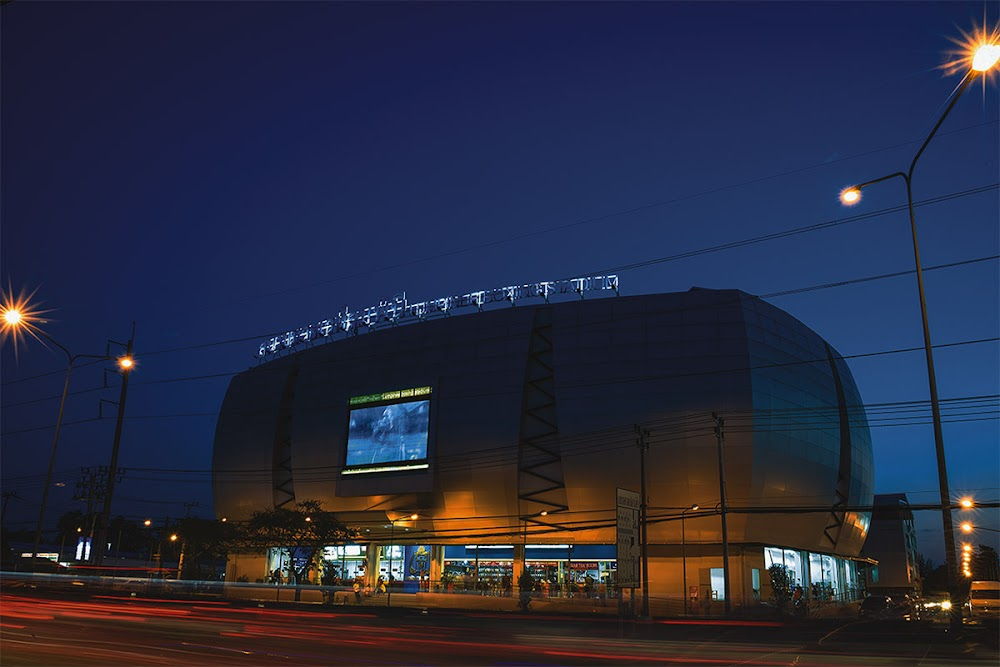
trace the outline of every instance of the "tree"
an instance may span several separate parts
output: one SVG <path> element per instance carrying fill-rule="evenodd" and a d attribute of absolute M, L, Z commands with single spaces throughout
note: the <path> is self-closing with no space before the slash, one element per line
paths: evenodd
<path fill-rule="evenodd" d="M 998 554 L 992 547 L 982 544 L 977 545 L 978 551 L 971 557 L 971 569 L 973 576 L 972 578 L 978 581 L 995 581 L 1000 580 L 1000 574 L 998 566 Z"/>
<path fill-rule="evenodd" d="M 917 553 L 916 562 L 920 578 L 925 581 L 933 572 L 936 566 L 932 560 L 923 556 L 924 555 Z"/>
<path fill-rule="evenodd" d="M 183 579 L 204 580 L 215 579 L 215 564 L 226 557 L 228 546 L 226 538 L 228 533 L 225 522 L 189 517 L 181 520 L 178 532 L 181 540 L 184 557 L 180 565 L 182 570 L 177 577 Z"/>
<path fill-rule="evenodd" d="M 923 594 L 925 597 L 931 594 L 943 595 L 948 593 L 948 572 L 946 563 L 933 568 L 930 572 L 925 575 L 922 574 L 922 584 Z"/>
<path fill-rule="evenodd" d="M 236 553 L 266 554 L 270 549 L 276 549 L 286 555 L 290 564 L 290 574 L 295 585 L 295 600 L 299 601 L 301 597 L 301 585 L 307 581 L 309 574 L 325 546 L 342 544 L 356 536 L 357 532 L 344 525 L 333 512 L 323 510 L 321 502 L 316 500 L 304 500 L 293 505 L 254 512 L 247 521 L 240 524 L 230 523 L 231 528 L 226 540 L 229 551 Z"/>
<path fill-rule="evenodd" d="M 768 568 L 772 588 L 771 599 L 779 613 L 779 615 L 783 615 L 787 607 L 792 594 L 791 578 L 787 567 L 776 563 Z"/>

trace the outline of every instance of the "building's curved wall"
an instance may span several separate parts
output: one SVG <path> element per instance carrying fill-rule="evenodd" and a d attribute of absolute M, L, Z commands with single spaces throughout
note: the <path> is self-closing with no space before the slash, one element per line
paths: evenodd
<path fill-rule="evenodd" d="M 731 507 L 799 507 L 808 497 L 821 506 L 835 503 L 844 442 L 850 446 L 849 505 L 865 504 L 871 500 L 871 445 L 861 409 L 845 442 L 836 418 L 816 429 L 791 432 L 779 427 L 778 408 L 820 408 L 840 414 L 832 366 L 836 365 L 846 403 L 860 406 L 857 390 L 843 361 L 829 355 L 821 338 L 789 315 L 739 291 L 692 290 L 686 293 L 611 298 L 514 308 L 442 319 L 364 334 L 299 352 L 236 376 L 229 389 L 219 418 L 214 455 L 216 511 L 219 516 L 243 516 L 272 502 L 273 474 L 234 475 L 240 471 L 273 471 L 276 433 L 289 432 L 295 498 L 316 498 L 337 512 L 420 513 L 420 527 L 435 531 L 436 542 L 503 540 L 519 534 L 519 516 L 534 510 L 518 500 L 518 449 L 525 375 L 537 309 L 549 309 L 558 431 L 568 510 L 542 520 L 575 529 L 550 536 L 561 541 L 613 543 L 615 487 L 639 489 L 639 456 L 633 424 L 649 429 L 647 466 L 651 543 L 680 542 L 679 509 L 694 504 L 713 509 L 719 501 L 718 460 L 711 412 L 725 417 L 727 494 Z M 350 396 L 425 385 L 433 387 L 428 471 L 342 476 Z M 830 514 L 763 516 L 734 512 L 728 516 L 731 542 L 767 543 L 856 555 L 868 517 L 846 516 L 830 542 Z M 694 513 L 686 518 L 686 539 L 693 543 L 719 543 L 719 517 Z M 292 371 L 291 422 L 279 428 L 282 393 Z"/>
<path fill-rule="evenodd" d="M 734 498 L 730 502 L 762 507 L 831 506 L 839 502 L 847 507 L 872 506 L 873 476 L 871 441 L 861 399 L 846 363 L 821 338 L 792 316 L 758 299 L 744 297 L 744 308 L 753 390 L 753 420 L 740 420 L 744 427 L 754 431 L 753 474 L 748 494 L 744 499 Z M 847 511 L 836 514 L 780 514 L 757 514 L 749 516 L 750 534 L 754 541 L 781 545 L 786 533 L 810 537 L 792 546 L 857 556 L 863 544 L 870 514 Z M 838 483 L 844 492 L 838 496 Z"/>

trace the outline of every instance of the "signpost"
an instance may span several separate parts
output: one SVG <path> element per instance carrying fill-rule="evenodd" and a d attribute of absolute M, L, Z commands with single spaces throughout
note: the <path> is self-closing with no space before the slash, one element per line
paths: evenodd
<path fill-rule="evenodd" d="M 618 488 L 616 502 L 617 511 L 616 530 L 616 556 L 617 566 L 616 583 L 619 593 L 619 609 L 621 613 L 622 601 L 622 590 L 630 588 L 630 601 L 634 610 L 635 588 L 640 585 L 640 564 L 641 560 L 640 539 L 640 514 L 641 498 L 639 493 Z"/>

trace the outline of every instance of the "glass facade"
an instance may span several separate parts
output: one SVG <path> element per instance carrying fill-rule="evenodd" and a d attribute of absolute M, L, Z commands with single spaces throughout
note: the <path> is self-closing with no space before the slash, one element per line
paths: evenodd
<path fill-rule="evenodd" d="M 774 499 L 791 506 L 817 504 L 871 506 L 873 499 L 873 463 L 870 433 L 861 397 L 843 357 L 806 326 L 780 310 L 760 300 L 749 297 L 743 300 L 751 376 L 754 427 L 754 475 L 752 496 L 764 503 Z M 816 518 L 825 543 L 816 545 L 834 552 L 857 556 L 870 524 L 870 512 L 843 511 Z M 817 489 L 829 490 L 822 496 L 815 495 Z M 767 531 L 760 523 L 774 521 L 765 517 L 757 526 Z"/>
<path fill-rule="evenodd" d="M 784 567 L 788 574 L 790 585 L 795 589 L 801 587 L 803 597 L 810 601 L 819 603 L 832 602 L 848 602 L 862 597 L 862 588 L 860 584 L 857 564 L 854 560 L 831 555 L 776 547 L 764 547 L 764 565 L 768 569 L 775 565 Z"/>
<path fill-rule="evenodd" d="M 599 590 L 609 593 L 614 588 L 616 571 L 615 545 L 528 545 L 525 550 L 525 566 L 536 582 L 537 592 L 550 597 L 597 596 Z M 514 584 L 515 558 L 514 547 L 509 545 L 472 545 L 463 547 L 445 546 L 444 571 L 453 591 L 471 591 L 483 594 L 509 594 L 508 579 Z"/>

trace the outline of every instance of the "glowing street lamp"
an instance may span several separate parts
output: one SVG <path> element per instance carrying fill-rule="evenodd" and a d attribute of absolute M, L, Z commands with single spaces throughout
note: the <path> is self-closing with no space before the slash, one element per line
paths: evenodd
<path fill-rule="evenodd" d="M 958 572 L 952 515 L 952 502 L 948 486 L 942 425 L 932 351 L 922 271 L 917 237 L 912 190 L 912 178 L 917 162 L 958 100 L 972 81 L 979 75 L 985 76 L 995 66 L 1000 55 L 1000 47 L 995 33 L 987 37 L 984 33 L 979 39 L 978 45 L 968 47 L 965 55 L 960 62 L 967 70 L 962 82 L 953 94 L 947 106 L 911 162 L 907 172 L 900 171 L 843 189 L 839 198 L 846 207 L 860 203 L 863 188 L 898 177 L 903 179 L 905 184 L 918 288 L 933 426 L 938 473 L 949 590 L 949 594 L 953 602 L 958 598 Z M 951 625 L 956 629 L 961 625 L 960 606 L 953 603 Z"/>
<path fill-rule="evenodd" d="M 981 526 L 975 526 L 970 522 L 967 521 L 962 523 L 960 527 L 962 531 L 966 533 L 977 532 L 985 531 L 990 532 L 1000 533 L 1000 530 Z"/>
<path fill-rule="evenodd" d="M 964 509 L 970 509 L 974 507 L 974 501 L 970 498 L 964 498 L 960 500 L 960 506 Z"/>
<path fill-rule="evenodd" d="M 9 291 L 0 298 L 0 311 L 2 311 L 2 333 L 13 338 L 16 352 L 17 343 L 25 333 L 40 341 L 44 339 L 61 350 L 67 356 L 67 371 L 56 423 L 52 448 L 43 492 L 32 550 L 32 566 L 35 565 L 40 543 L 49 490 L 52 485 L 52 477 L 72 368 L 77 359 L 84 358 L 107 359 L 107 355 L 72 354 L 67 348 L 56 341 L 37 326 L 36 322 L 40 324 L 46 322 L 40 317 L 45 312 L 34 308 L 29 302 L 34 293 L 16 298 Z"/>
<path fill-rule="evenodd" d="M 972 60 L 971 69 L 978 72 L 986 72 L 996 65 L 1000 57 L 1000 44 L 983 44 L 979 46 L 975 52 Z"/>

